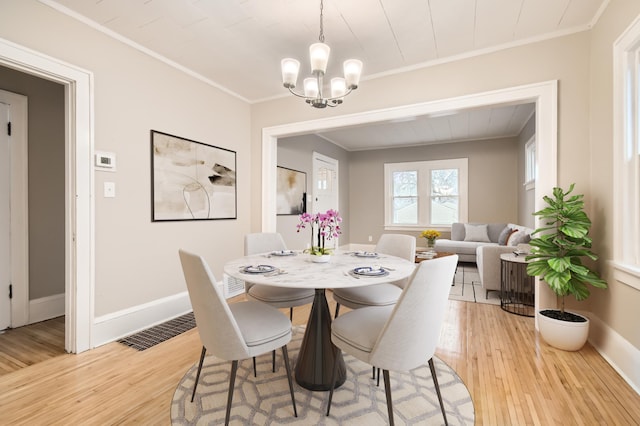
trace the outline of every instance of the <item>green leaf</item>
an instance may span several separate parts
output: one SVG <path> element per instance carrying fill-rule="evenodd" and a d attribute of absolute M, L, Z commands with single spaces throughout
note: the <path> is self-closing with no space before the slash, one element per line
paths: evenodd
<path fill-rule="evenodd" d="M 559 258 L 552 258 L 548 260 L 548 265 L 549 263 L 550 268 L 557 272 L 563 272 L 571 267 L 571 259 L 566 257 L 561 257 Z"/>

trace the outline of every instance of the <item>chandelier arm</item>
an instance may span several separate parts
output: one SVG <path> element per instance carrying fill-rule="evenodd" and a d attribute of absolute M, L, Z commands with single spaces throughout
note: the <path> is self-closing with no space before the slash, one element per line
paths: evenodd
<path fill-rule="evenodd" d="M 297 97 L 299 97 L 305 99 L 316 99 L 313 97 L 308 97 L 303 94 L 295 92 L 292 87 L 287 87 L 290 93 Z"/>

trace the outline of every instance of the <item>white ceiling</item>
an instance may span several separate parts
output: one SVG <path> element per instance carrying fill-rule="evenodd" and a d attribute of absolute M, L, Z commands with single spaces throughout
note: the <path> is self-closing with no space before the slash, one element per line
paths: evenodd
<path fill-rule="evenodd" d="M 251 103 L 282 96 L 290 96 L 281 83 L 280 60 L 285 57 L 298 58 L 302 64 L 298 84 L 309 72 L 308 45 L 317 41 L 319 32 L 319 0 L 39 0 L 117 38 L 186 70 L 233 95 Z M 597 21 L 608 0 L 324 0 L 324 41 L 332 47 L 327 77 L 341 75 L 341 62 L 349 58 L 359 58 L 365 63 L 359 90 L 366 90 L 367 79 L 431 65 L 453 59 L 589 29 Z M 523 126 L 522 120 L 530 116 L 531 107 L 511 107 L 472 111 L 446 117 L 420 118 L 407 122 L 327 132 L 322 136 L 348 149 L 371 149 L 379 139 L 384 146 L 387 137 L 405 135 L 394 143 L 408 145 L 417 143 L 508 136 Z"/>

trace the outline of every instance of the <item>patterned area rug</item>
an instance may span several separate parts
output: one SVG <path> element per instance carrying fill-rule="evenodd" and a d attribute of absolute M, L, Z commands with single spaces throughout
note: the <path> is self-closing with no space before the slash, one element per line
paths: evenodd
<path fill-rule="evenodd" d="M 451 288 L 449 296 L 449 300 L 454 300 L 487 304 L 500 305 L 500 296 L 499 292 L 491 291 L 487 294 L 481 285 L 476 263 L 459 263 L 454 279 L 454 284 Z"/>
<path fill-rule="evenodd" d="M 325 416 L 328 392 L 311 392 L 293 383 L 298 413 L 298 417 L 294 418 L 281 351 L 277 350 L 276 373 L 271 372 L 271 356 L 267 354 L 258 358 L 258 378 L 254 378 L 251 358 L 239 363 L 230 421 L 233 425 L 345 425 L 349 424 L 371 426 L 388 424 L 384 385 L 381 378 L 380 388 L 371 377 L 371 366 L 345 354 L 348 381 L 335 391 L 330 417 Z M 198 364 L 190 368 L 177 386 L 171 405 L 171 425 L 215 425 L 224 423 L 230 366 L 230 362 L 207 357 L 204 364 L 194 402 L 190 400 Z M 444 423 L 427 363 L 408 373 L 390 372 L 394 405 L 394 418 L 397 425 L 440 425 Z M 449 425 L 474 425 L 474 405 L 467 388 L 454 371 L 438 358 L 434 359 Z M 293 338 L 288 347 L 293 368 L 305 329 L 295 326 Z"/>

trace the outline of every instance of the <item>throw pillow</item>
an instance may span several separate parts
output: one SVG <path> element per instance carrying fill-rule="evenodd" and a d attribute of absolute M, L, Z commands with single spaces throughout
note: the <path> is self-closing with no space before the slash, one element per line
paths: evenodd
<path fill-rule="evenodd" d="M 483 242 L 491 242 L 488 236 L 487 228 L 487 224 L 479 225 L 464 224 L 465 228 L 465 237 L 464 241 Z"/>
<path fill-rule="evenodd" d="M 505 227 L 501 232 L 498 239 L 498 244 L 503 246 L 506 245 L 508 239 L 510 235 L 513 231 L 513 229 L 509 227 Z"/>
<path fill-rule="evenodd" d="M 513 233 L 509 236 L 509 237 L 506 245 L 511 246 L 517 246 L 518 244 L 522 244 L 529 243 L 531 238 L 529 234 L 525 231 L 517 231 Z"/>

